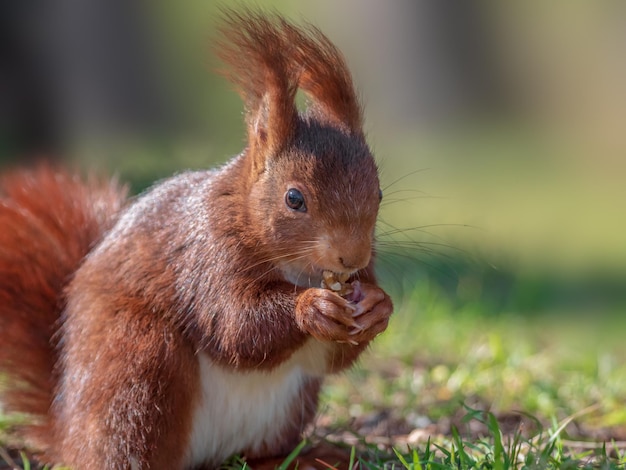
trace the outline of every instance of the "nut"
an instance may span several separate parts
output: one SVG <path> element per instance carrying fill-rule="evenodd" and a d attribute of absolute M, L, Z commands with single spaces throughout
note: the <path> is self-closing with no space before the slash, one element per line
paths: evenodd
<path fill-rule="evenodd" d="M 352 285 L 346 282 L 350 275 L 345 273 L 335 273 L 331 271 L 325 270 L 322 274 L 322 280 L 321 287 L 332 291 L 343 297 L 350 295 L 353 291 Z"/>

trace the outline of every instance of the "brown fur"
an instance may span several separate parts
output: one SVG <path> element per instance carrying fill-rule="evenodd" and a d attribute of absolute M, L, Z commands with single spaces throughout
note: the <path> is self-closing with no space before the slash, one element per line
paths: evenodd
<path fill-rule="evenodd" d="M 221 54 L 231 69 L 229 76 L 240 91 L 247 107 L 248 145 L 245 151 L 220 170 L 184 173 L 158 184 L 120 212 L 124 194 L 113 185 L 94 184 L 45 170 L 34 176 L 10 177 L 0 215 L 0 224 L 14 228 L 1 236 L 0 285 L 2 327 L 12 332 L 11 352 L 2 352 L 0 365 L 15 378 L 17 387 L 3 396 L 12 410 L 35 414 L 42 423 L 26 436 L 43 454 L 46 461 L 84 468 L 180 468 L 188 463 L 194 417 L 203 404 L 198 355 L 206 356 L 213 366 L 238 373 L 308 370 L 292 403 L 283 403 L 288 415 L 277 438 L 242 444 L 241 453 L 258 459 L 287 453 L 300 439 L 301 432 L 314 416 L 322 376 L 349 367 L 372 339 L 385 329 L 392 309 L 391 299 L 377 286 L 373 271 L 373 232 L 379 205 L 379 184 L 376 166 L 361 130 L 361 113 L 347 68 L 339 52 L 320 31 L 311 27 L 302 31 L 280 17 L 247 12 L 227 14 Z M 359 298 L 351 302 L 319 286 L 322 270 L 348 273 L 361 283 Z M 286 206 L 285 193 L 292 187 L 302 192 L 307 210 L 295 211 Z M 313 105 L 299 116 L 294 101 L 298 86 L 310 95 Z M 326 353 L 284 369 L 313 343 Z M 217 456 L 207 455 L 201 465 L 214 466 L 220 462 Z M 233 423 L 216 422 L 209 425 L 218 430 Z"/>
<path fill-rule="evenodd" d="M 34 171 L 17 171 L 4 175 L 0 184 L 0 269 L 0 329 L 4 340 L 0 352 L 0 370 L 8 376 L 12 386 L 2 392 L 2 401 L 7 412 L 27 412 L 38 419 L 32 424 L 21 428 L 19 433 L 41 451 L 50 452 L 52 427 L 48 413 L 53 396 L 54 382 L 54 368 L 57 358 L 53 337 L 63 305 L 62 290 L 87 253 L 112 224 L 124 202 L 126 191 L 113 182 L 104 182 L 91 178 L 87 183 L 65 172 L 56 172 L 45 165 Z"/>

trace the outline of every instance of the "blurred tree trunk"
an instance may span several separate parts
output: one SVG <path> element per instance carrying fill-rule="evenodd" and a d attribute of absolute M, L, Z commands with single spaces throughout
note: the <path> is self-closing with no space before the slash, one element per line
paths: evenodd
<path fill-rule="evenodd" d="M 439 125 L 466 115 L 498 108 L 504 104 L 492 54 L 489 28 L 485 27 L 485 7 L 479 3 L 402 0 L 391 2 L 381 2 L 374 0 L 347 0 L 339 3 L 326 0 L 312 6 L 324 20 L 330 34 L 343 44 L 346 54 L 354 60 L 355 75 L 359 77 L 368 102 L 370 98 L 378 100 L 371 107 L 380 109 L 383 115 L 379 123 L 401 128 Z M 364 70 L 376 71 L 367 77 Z M 346 17 L 352 20 L 348 23 L 344 22 Z"/>
<path fill-rule="evenodd" d="M 139 0 L 5 0 L 0 5 L 0 158 L 59 158 L 75 140 L 82 138 L 149 133 L 159 134 L 173 129 L 177 114 L 160 52 L 151 12 L 146 3 Z"/>

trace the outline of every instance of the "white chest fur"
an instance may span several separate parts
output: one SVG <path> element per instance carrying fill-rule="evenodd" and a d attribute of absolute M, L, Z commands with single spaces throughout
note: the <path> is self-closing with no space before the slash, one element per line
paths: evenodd
<path fill-rule="evenodd" d="M 287 361 L 270 372 L 233 372 L 215 364 L 205 355 L 199 355 L 201 386 L 201 399 L 194 413 L 192 432 L 187 455 L 187 462 L 190 467 L 204 462 L 219 463 L 231 455 L 245 449 L 254 449 L 273 439 L 273 433 L 280 432 L 281 424 L 288 418 L 289 405 L 298 397 L 300 388 L 307 376 L 320 376 L 326 373 L 326 354 L 329 346 L 311 339 Z"/>

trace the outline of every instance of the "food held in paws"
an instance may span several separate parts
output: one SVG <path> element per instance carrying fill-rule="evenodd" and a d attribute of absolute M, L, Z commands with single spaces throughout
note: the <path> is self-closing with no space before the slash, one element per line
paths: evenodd
<path fill-rule="evenodd" d="M 345 273 L 335 273 L 331 271 L 324 271 L 322 276 L 322 280 L 321 287 L 332 291 L 343 297 L 347 297 L 348 295 L 352 294 L 354 290 L 351 284 L 345 282 L 349 279 L 349 274 Z"/>

